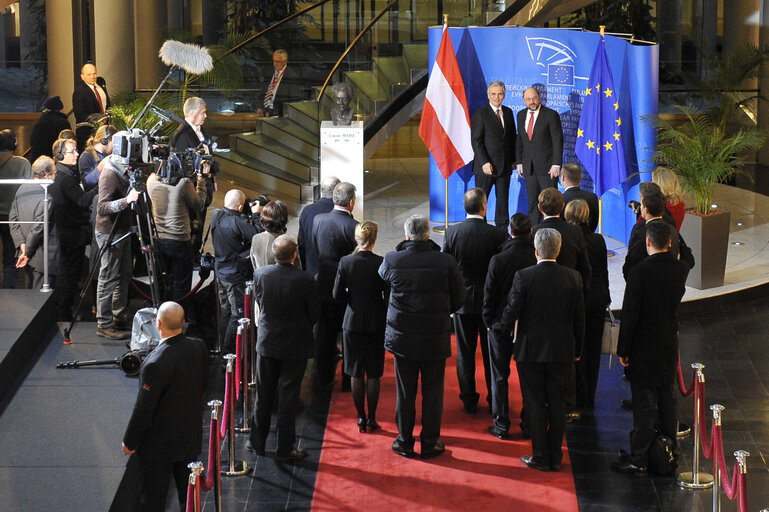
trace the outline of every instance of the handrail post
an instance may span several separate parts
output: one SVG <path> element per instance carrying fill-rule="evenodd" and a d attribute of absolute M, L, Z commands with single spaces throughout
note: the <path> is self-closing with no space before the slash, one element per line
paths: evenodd
<path fill-rule="evenodd" d="M 713 512 L 721 512 L 720 502 L 719 488 L 720 482 L 720 469 L 718 463 L 717 451 L 715 449 L 712 451 L 713 467 L 712 507 Z M 713 417 L 711 432 L 712 437 L 714 428 L 721 427 L 722 417 L 722 412 L 725 407 L 719 404 L 714 404 L 709 407 L 712 411 Z"/>
<path fill-rule="evenodd" d="M 49 206 L 50 198 L 48 192 L 48 185 L 42 185 L 44 193 L 43 208 L 43 261 L 43 285 L 40 291 L 45 292 L 51 292 L 52 290 L 49 283 Z"/>
<path fill-rule="evenodd" d="M 690 365 L 696 371 L 696 376 L 694 400 L 694 415 L 692 425 L 693 433 L 692 472 L 683 472 L 679 474 L 677 482 L 680 487 L 690 489 L 701 489 L 710 488 L 713 484 L 713 476 L 707 473 L 701 472 L 699 470 L 700 432 L 700 426 L 699 422 L 702 397 L 700 391 L 705 382 L 703 370 L 706 366 L 701 363 L 694 363 Z"/>

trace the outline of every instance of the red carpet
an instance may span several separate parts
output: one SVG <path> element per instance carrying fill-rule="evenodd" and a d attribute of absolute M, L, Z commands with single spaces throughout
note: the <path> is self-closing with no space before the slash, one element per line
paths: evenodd
<path fill-rule="evenodd" d="M 391 444 L 398 433 L 394 423 L 395 387 L 392 356 L 387 353 L 377 418 L 383 430 L 372 434 L 358 433 L 356 422 L 357 417 L 350 393 L 340 393 L 337 385 L 331 402 L 313 500 L 312 511 L 480 511 L 554 511 L 562 512 L 579 510 L 566 447 L 562 470 L 558 473 L 546 473 L 527 468 L 519 460 L 521 455 L 531 454 L 530 441 L 521 438 L 517 417 L 512 417 L 511 439 L 503 441 L 494 438 L 485 431 L 492 421 L 486 409 L 485 393 L 482 376 L 482 362 L 478 361 L 477 388 L 482 395 L 478 413 L 472 416 L 466 414 L 459 398 L 455 356 L 447 360 L 442 431 L 441 438 L 446 444 L 446 453 L 432 460 L 406 459 L 391 452 Z M 510 380 L 510 408 L 515 416 L 520 411 L 521 401 L 517 374 L 514 365 Z M 417 400 L 417 419 L 414 435 L 417 440 L 415 450 L 419 453 L 419 442 L 421 402 Z"/>

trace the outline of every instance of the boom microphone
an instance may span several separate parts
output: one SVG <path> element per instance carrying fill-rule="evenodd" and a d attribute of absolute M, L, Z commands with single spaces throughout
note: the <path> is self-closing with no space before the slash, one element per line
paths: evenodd
<path fill-rule="evenodd" d="M 177 67 L 182 69 L 189 73 L 199 75 L 211 70 L 213 66 L 212 58 L 207 49 L 207 48 L 193 44 L 183 43 L 173 40 L 166 40 L 159 51 L 159 56 L 164 64 L 173 67 Z"/>

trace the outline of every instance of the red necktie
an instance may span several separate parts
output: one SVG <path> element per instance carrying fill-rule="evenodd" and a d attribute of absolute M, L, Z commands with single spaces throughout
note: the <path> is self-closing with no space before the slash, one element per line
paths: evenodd
<path fill-rule="evenodd" d="M 101 114 L 105 114 L 104 108 L 101 97 L 98 91 L 95 86 L 93 86 L 93 90 L 99 104 L 100 108 Z"/>
<path fill-rule="evenodd" d="M 529 139 L 530 140 L 531 140 L 533 135 L 533 131 L 534 119 L 535 111 L 530 111 L 531 115 L 527 128 L 526 132 Z"/>
<path fill-rule="evenodd" d="M 496 110 L 496 112 L 497 118 L 501 126 L 504 128 L 504 124 L 502 118 L 501 112 L 501 108 L 500 108 Z"/>
<path fill-rule="evenodd" d="M 264 108 L 269 109 L 273 101 L 273 95 L 278 81 L 282 74 L 282 71 L 275 71 L 271 82 L 266 92 L 263 104 Z"/>

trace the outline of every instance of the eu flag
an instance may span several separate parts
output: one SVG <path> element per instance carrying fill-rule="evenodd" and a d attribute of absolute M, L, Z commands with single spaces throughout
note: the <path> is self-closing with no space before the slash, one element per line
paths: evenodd
<path fill-rule="evenodd" d="M 595 56 L 587 87 L 584 93 L 583 106 L 578 127 L 575 151 L 586 170 L 592 175 L 595 185 L 595 193 L 600 197 L 607 191 L 618 186 L 627 179 L 627 172 L 622 134 L 622 119 L 619 113 L 619 100 L 608 63 L 604 40 L 602 36 Z"/>

